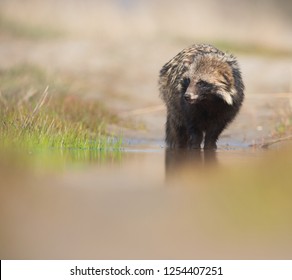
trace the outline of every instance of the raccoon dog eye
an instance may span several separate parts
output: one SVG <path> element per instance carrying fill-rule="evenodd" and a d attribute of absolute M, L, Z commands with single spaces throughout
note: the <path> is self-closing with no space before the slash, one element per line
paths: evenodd
<path fill-rule="evenodd" d="M 181 83 L 183 91 L 185 92 L 187 89 L 190 83 L 190 79 L 188 78 L 184 78 Z"/>
<path fill-rule="evenodd" d="M 213 86 L 212 84 L 202 80 L 200 80 L 197 84 L 198 87 L 203 90 L 210 90 L 214 87 Z"/>

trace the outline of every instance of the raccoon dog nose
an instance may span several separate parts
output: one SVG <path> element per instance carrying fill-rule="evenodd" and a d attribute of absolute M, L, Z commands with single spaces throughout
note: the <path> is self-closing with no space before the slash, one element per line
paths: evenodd
<path fill-rule="evenodd" d="M 190 102 L 191 100 L 191 95 L 189 94 L 185 94 L 184 97 L 187 102 Z"/>

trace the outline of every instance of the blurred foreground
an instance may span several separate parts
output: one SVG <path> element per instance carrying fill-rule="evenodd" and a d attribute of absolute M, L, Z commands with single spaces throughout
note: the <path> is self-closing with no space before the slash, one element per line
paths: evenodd
<path fill-rule="evenodd" d="M 223 151 L 217 153 L 217 160 L 203 163 L 199 156 L 186 159 L 168 156 L 168 166 L 164 164 L 164 151 L 124 153 L 120 160 L 105 163 L 101 166 L 97 164 L 60 173 L 32 174 L 24 170 L 9 170 L 1 174 L 0 201 L 1 208 L 0 255 L 1 259 L 292 259 L 292 232 L 291 215 L 292 211 L 291 166 L 292 151 L 290 149 L 261 155 L 249 151 Z M 9 172 L 13 172 L 13 176 L 9 176 Z"/>

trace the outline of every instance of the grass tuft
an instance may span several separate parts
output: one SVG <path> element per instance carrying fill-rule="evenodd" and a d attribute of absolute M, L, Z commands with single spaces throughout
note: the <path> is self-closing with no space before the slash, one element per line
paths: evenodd
<path fill-rule="evenodd" d="M 88 101 L 72 96 L 62 96 L 49 98 L 49 91 L 47 87 L 41 96 L 32 96 L 29 100 L 21 102 L 10 102 L 2 96 L 0 106 L 0 132 L 1 136 L 0 141 L 0 145 L 5 148 L 16 148 L 32 150 L 53 148 L 62 149 L 95 149 L 100 150 L 120 148 L 120 141 L 117 141 L 112 137 L 107 136 L 105 129 L 106 119 L 97 101 Z M 40 97 L 36 102 L 36 97 Z"/>
<path fill-rule="evenodd" d="M 0 70 L 0 149 L 6 149 L 32 151 L 54 149 L 93 149 L 98 151 L 113 150 L 118 150 L 121 146 L 121 140 L 113 136 L 109 136 L 106 130 L 106 125 L 110 123 L 119 124 L 117 116 L 111 113 L 97 100 L 89 100 L 82 98 L 71 89 L 71 90 L 64 84 L 60 84 L 56 83 L 55 79 L 50 78 L 40 69 L 34 66 L 28 65 L 23 65 L 6 70 Z M 52 84 L 52 90 L 48 87 L 41 91 L 39 90 L 47 83 Z"/>

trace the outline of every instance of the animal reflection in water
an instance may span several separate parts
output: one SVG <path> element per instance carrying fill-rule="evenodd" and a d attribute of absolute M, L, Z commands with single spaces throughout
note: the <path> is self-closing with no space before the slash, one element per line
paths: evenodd
<path fill-rule="evenodd" d="M 186 168 L 207 167 L 211 166 L 218 165 L 217 155 L 215 150 L 204 150 L 202 151 L 198 149 L 188 150 L 190 149 L 175 149 L 167 148 L 165 151 L 165 169 L 167 178 L 172 177 L 181 171 Z"/>

